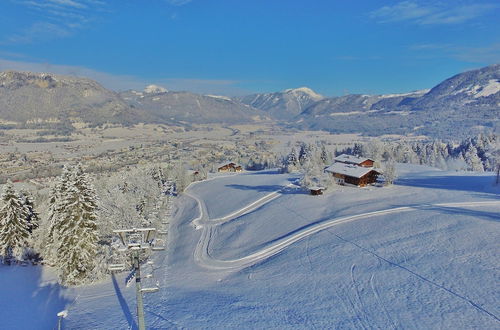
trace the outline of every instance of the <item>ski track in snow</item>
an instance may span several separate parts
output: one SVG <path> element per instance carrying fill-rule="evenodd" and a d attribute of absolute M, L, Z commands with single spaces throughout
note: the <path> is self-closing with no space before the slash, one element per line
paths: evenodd
<path fill-rule="evenodd" d="M 490 205 L 500 205 L 500 201 L 461 202 L 426 204 L 407 206 L 378 210 L 350 216 L 329 219 L 317 224 L 307 227 L 300 231 L 289 235 L 274 243 L 258 251 L 243 257 L 230 260 L 222 260 L 212 257 L 209 252 L 209 247 L 213 237 L 214 227 L 233 220 L 241 216 L 254 211 L 281 196 L 281 189 L 267 195 L 224 217 L 213 219 L 209 218 L 205 203 L 198 197 L 188 192 L 184 193 L 198 202 L 199 216 L 191 221 L 195 229 L 202 229 L 201 235 L 194 252 L 194 259 L 200 265 L 208 269 L 236 271 L 250 266 L 267 259 L 279 253 L 292 244 L 326 229 L 342 224 L 362 219 L 396 213 L 415 211 L 422 208 L 443 207 L 474 207 Z M 448 292 L 464 301 L 498 321 L 500 320 L 496 315 L 486 310 L 466 297 L 447 288 L 399 264 L 395 264 L 356 243 L 335 235 L 343 241 L 350 243 L 382 260 L 390 263 L 409 272 L 428 283 Z M 379 301 L 392 327 L 396 327 L 383 303 Z M 363 305 L 358 293 L 357 299 L 361 306 L 351 301 L 351 307 L 358 310 Z M 357 288 L 353 273 L 355 264 L 351 270 L 353 286 Z M 358 317 L 358 324 L 364 327 L 363 320 L 359 319 L 360 313 L 356 313 Z M 288 188 L 295 185 L 289 184 L 284 188 Z M 373 293 L 378 294 L 372 285 Z M 308 258 L 310 263 L 309 251 L 307 251 Z"/>
<path fill-rule="evenodd" d="M 500 201 L 464 202 L 441 203 L 406 206 L 373 211 L 355 215 L 330 219 L 306 228 L 296 233 L 283 238 L 275 243 L 249 255 L 240 258 L 229 260 L 221 260 L 211 257 L 209 253 L 209 248 L 213 233 L 213 228 L 224 223 L 231 221 L 241 216 L 249 213 L 272 201 L 280 196 L 280 191 L 276 191 L 265 196 L 251 203 L 237 211 L 221 218 L 210 219 L 204 202 L 196 196 L 187 192 L 185 194 L 197 201 L 200 215 L 195 219 L 191 221 L 195 229 L 203 229 L 202 233 L 194 254 L 196 261 L 201 265 L 207 268 L 226 270 L 236 270 L 244 268 L 266 259 L 280 252 L 292 244 L 314 234 L 337 225 L 362 219 L 388 214 L 414 211 L 422 208 L 443 207 L 470 207 L 492 205 L 500 205 Z"/>

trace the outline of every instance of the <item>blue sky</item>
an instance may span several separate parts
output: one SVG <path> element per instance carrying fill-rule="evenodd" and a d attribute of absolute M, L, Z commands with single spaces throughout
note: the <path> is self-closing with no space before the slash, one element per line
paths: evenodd
<path fill-rule="evenodd" d="M 204 93 L 235 95 L 307 86 L 324 95 L 335 96 L 351 93 L 375 94 L 405 92 L 432 87 L 446 78 L 463 71 L 500 62 L 500 3 L 496 0 L 412 1 L 259 0 L 1 0 L 0 5 L 0 70 L 19 70 L 44 71 L 90 77 L 115 90 L 138 89 L 153 82 L 172 90 L 188 90 Z"/>

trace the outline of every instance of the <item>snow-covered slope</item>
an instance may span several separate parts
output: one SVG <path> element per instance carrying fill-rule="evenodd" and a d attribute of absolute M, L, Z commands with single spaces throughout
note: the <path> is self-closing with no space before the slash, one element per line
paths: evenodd
<path fill-rule="evenodd" d="M 144 93 L 151 94 L 156 94 L 165 93 L 169 91 L 163 87 L 156 85 L 152 84 L 145 87 L 144 92 Z"/>
<path fill-rule="evenodd" d="M 253 123 L 263 121 L 269 119 L 266 113 L 234 100 L 230 98 L 210 95 L 203 95 L 187 92 L 179 92 L 169 91 L 161 92 L 156 89 L 152 89 L 149 93 L 143 92 L 127 91 L 120 94 L 122 98 L 135 108 L 143 109 L 152 114 L 157 118 L 163 121 L 181 122 L 191 124 L 223 123 L 227 124 L 242 123 Z"/>
<path fill-rule="evenodd" d="M 343 188 L 322 196 L 310 196 L 293 187 L 295 177 L 270 171 L 232 175 L 194 184 L 178 200 L 170 230 L 168 252 L 155 255 L 155 276 L 161 287 L 161 292 L 145 295 L 147 325 L 152 328 L 267 328 L 398 328 L 495 329 L 500 325 L 498 302 L 500 298 L 497 288 L 499 255 L 498 244 L 500 213 L 499 188 L 492 185 L 493 174 L 446 172 L 423 166 L 401 165 L 399 169 L 400 177 L 393 187 Z M 122 329 L 134 325 L 135 307 L 134 288 L 125 288 L 121 274 L 116 280 L 77 289 L 78 300 L 70 305 L 66 327 L 73 329 Z"/>
<path fill-rule="evenodd" d="M 141 122 L 150 122 L 152 119 L 150 115 L 140 109 L 132 108 L 116 93 L 106 89 L 98 83 L 90 79 L 46 73 L 41 73 L 10 71 L 0 72 L 0 119 L 24 123 L 36 122 L 40 123 L 57 122 L 83 121 L 99 125 L 108 122 L 126 124 Z"/>
<path fill-rule="evenodd" d="M 431 89 L 407 94 L 371 95 L 349 95 L 324 99 L 311 105 L 295 118 L 296 127 L 307 129 L 323 129 L 333 132 L 358 132 L 370 135 L 395 134 L 420 134 L 443 138 L 451 138 L 456 139 L 458 133 L 464 137 L 475 134 L 485 129 L 494 131 L 500 128 L 500 64 L 486 67 L 461 73 L 445 80 Z"/>
<path fill-rule="evenodd" d="M 416 107 L 423 108 L 442 106 L 452 107 L 477 106 L 484 105 L 500 107 L 500 64 L 496 64 L 476 70 L 473 70 L 458 74 L 444 81 L 433 88 L 423 96 L 410 103 Z"/>
<path fill-rule="evenodd" d="M 312 104 L 324 98 L 323 96 L 306 87 L 301 87 L 294 89 L 287 89 L 280 92 L 256 94 L 245 96 L 240 98 L 236 98 L 238 101 L 258 109 L 265 111 L 275 118 L 280 119 L 289 119 L 297 115 Z"/>

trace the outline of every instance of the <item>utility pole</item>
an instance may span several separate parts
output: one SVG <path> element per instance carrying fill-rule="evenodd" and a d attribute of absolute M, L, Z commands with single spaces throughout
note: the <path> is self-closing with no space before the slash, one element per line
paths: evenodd
<path fill-rule="evenodd" d="M 142 288 L 141 279 L 141 267 L 140 252 L 147 250 L 159 251 L 165 249 L 162 247 L 156 247 L 152 246 L 157 231 L 156 228 L 132 228 L 134 229 L 114 230 L 113 233 L 117 234 L 121 242 L 124 246 L 124 249 L 119 250 L 126 252 L 131 251 L 132 255 L 132 261 L 135 274 L 137 309 L 138 330 L 146 330 L 143 299 L 143 293 L 151 293 L 156 292 L 159 290 L 158 286 L 149 288 Z M 107 268 L 111 271 L 122 271 L 126 268 L 124 264 L 110 264 Z M 152 263 L 151 261 L 147 263 Z"/>
<path fill-rule="evenodd" d="M 58 325 L 57 329 L 60 330 L 62 330 L 62 322 L 63 318 L 64 318 L 68 315 L 68 311 L 66 310 L 64 310 L 62 311 L 58 313 L 57 312 L 58 320 Z"/>
<path fill-rule="evenodd" d="M 143 300 L 141 282 L 140 262 L 139 255 L 139 250 L 137 249 L 134 254 L 134 262 L 136 282 L 137 309 L 138 324 L 139 330 L 145 330 L 145 320 L 144 313 Z"/>

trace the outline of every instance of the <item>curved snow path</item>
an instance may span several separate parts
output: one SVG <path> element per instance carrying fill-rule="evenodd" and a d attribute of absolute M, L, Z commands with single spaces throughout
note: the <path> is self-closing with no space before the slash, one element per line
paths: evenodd
<path fill-rule="evenodd" d="M 422 208 L 443 207 L 472 207 L 490 205 L 500 205 L 500 201 L 463 202 L 424 204 L 392 208 L 375 211 L 349 216 L 329 219 L 317 224 L 307 227 L 300 231 L 283 238 L 275 243 L 244 257 L 227 260 L 214 259 L 209 252 L 209 247 L 212 240 L 213 232 L 213 228 L 221 224 L 228 222 L 253 211 L 281 196 L 281 189 L 267 195 L 247 205 L 239 210 L 221 218 L 210 219 L 204 202 L 196 196 L 186 192 L 184 193 L 197 201 L 200 214 L 196 219 L 192 220 L 193 226 L 197 229 L 203 229 L 200 239 L 194 252 L 194 257 L 197 263 L 207 268 L 224 270 L 239 269 L 244 268 L 268 258 L 280 252 L 289 246 L 309 236 L 334 226 L 361 219 L 389 214 L 414 211 Z M 294 186 L 290 183 L 287 187 Z"/>

